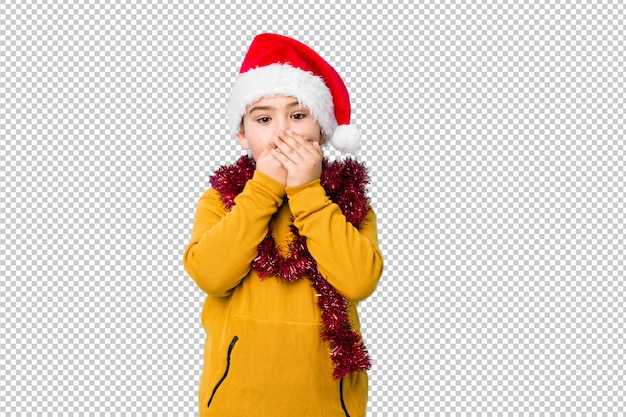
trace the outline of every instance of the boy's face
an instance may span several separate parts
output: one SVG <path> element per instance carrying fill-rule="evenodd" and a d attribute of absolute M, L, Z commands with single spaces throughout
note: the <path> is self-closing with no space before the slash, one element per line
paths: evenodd
<path fill-rule="evenodd" d="M 314 141 L 323 144 L 326 139 L 322 137 L 320 127 L 307 108 L 300 105 L 295 97 L 289 96 L 274 96 L 260 99 L 247 107 L 242 123 L 242 127 L 236 137 L 243 149 L 250 150 L 255 161 L 271 140 L 281 130 L 285 131 L 289 129 L 310 141 Z"/>

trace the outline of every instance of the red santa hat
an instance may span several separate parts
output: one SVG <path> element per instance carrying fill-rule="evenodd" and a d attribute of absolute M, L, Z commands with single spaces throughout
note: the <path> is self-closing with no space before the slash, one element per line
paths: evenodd
<path fill-rule="evenodd" d="M 360 133 L 354 125 L 350 125 L 351 108 L 347 88 L 336 70 L 311 48 L 294 39 L 280 35 L 265 33 L 255 36 L 241 66 L 239 74 L 233 86 L 227 110 L 227 114 L 233 135 L 237 134 L 247 106 L 262 98 L 279 95 L 293 96 L 299 100 L 300 104 L 308 108 L 312 115 L 319 124 L 324 135 L 334 147 L 343 152 L 356 153 L 360 145 Z"/>

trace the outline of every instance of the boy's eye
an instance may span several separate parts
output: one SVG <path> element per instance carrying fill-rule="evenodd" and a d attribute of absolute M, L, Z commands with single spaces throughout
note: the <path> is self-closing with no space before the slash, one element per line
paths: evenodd
<path fill-rule="evenodd" d="M 268 123 L 270 120 L 270 118 L 268 117 L 261 117 L 257 119 L 257 121 L 264 124 L 264 123 Z"/>
<path fill-rule="evenodd" d="M 292 116 L 292 117 L 296 119 L 302 119 L 306 117 L 306 114 L 304 113 L 297 113 Z"/>

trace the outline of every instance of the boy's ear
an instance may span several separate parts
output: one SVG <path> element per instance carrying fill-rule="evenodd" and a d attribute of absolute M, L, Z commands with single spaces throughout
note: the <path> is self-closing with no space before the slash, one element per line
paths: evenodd
<path fill-rule="evenodd" d="M 239 130 L 236 137 L 240 145 L 244 150 L 248 150 L 250 149 L 250 145 L 248 140 L 246 137 L 243 125 L 243 122 L 240 126 Z"/>

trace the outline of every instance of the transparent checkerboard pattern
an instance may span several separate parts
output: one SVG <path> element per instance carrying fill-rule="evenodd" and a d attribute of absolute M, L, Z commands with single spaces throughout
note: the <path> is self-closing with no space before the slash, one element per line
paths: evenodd
<path fill-rule="evenodd" d="M 183 270 L 182 259 L 197 201 L 214 169 L 242 154 L 228 134 L 224 108 L 233 79 L 252 36 L 264 30 L 294 36 L 315 48 L 339 70 L 351 91 L 354 121 L 364 134 L 360 156 L 372 172 L 371 199 L 376 211 L 386 268 L 376 293 L 360 305 L 365 341 L 373 357 L 368 416 L 457 415 L 617 415 L 624 410 L 624 273 L 624 7 L 622 2 L 469 2 L 321 2 L 315 6 L 285 2 L 144 2 L 2 2 L 0 6 L 0 181 L 1 185 L 0 408 L 5 416 L 42 415 L 195 415 L 204 336 L 199 319 L 204 296 Z"/>

